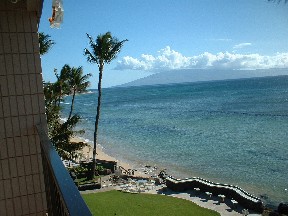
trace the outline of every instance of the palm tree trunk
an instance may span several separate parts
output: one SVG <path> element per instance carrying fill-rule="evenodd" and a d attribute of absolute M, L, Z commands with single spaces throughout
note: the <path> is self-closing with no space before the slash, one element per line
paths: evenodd
<path fill-rule="evenodd" d="M 102 79 L 103 67 L 104 67 L 103 63 L 100 63 L 99 72 L 98 90 L 98 99 L 97 110 L 95 124 L 94 138 L 93 155 L 92 167 L 93 177 L 94 178 L 96 171 L 96 151 L 97 139 L 98 127 L 100 115 L 100 109 L 101 101 L 102 89 L 101 91 Z"/>
<path fill-rule="evenodd" d="M 60 107 L 60 104 L 62 96 L 62 83 L 61 82 L 63 81 L 60 81 L 60 94 L 58 98 L 58 105 L 56 106 Z"/>
<path fill-rule="evenodd" d="M 69 115 L 68 120 L 71 118 L 74 106 L 74 102 L 76 91 L 76 89 L 73 89 L 73 94 L 72 98 L 71 107 Z"/>

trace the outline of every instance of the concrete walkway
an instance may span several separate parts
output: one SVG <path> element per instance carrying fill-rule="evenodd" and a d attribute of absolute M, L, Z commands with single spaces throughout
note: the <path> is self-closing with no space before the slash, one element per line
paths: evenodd
<path fill-rule="evenodd" d="M 202 192 L 191 190 L 183 192 L 176 192 L 169 189 L 165 187 L 161 188 L 155 188 L 155 189 L 149 192 L 149 193 L 158 194 L 162 194 L 179 198 L 191 201 L 202 207 L 213 210 L 218 212 L 223 216 L 236 216 L 243 215 L 242 212 L 244 208 L 238 204 L 234 207 L 230 199 L 224 199 L 223 203 L 222 199 L 217 196 L 215 196 L 211 195 L 211 197 L 206 194 Z M 262 214 L 255 214 L 255 212 L 251 211 L 249 211 L 249 213 L 254 215 L 258 215 L 260 216 Z"/>

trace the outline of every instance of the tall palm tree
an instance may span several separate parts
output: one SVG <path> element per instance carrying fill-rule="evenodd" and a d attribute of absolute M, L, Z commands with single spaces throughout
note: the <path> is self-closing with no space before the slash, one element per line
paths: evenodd
<path fill-rule="evenodd" d="M 95 124 L 94 138 L 93 155 L 92 170 L 93 174 L 92 177 L 96 176 L 95 175 L 96 165 L 96 149 L 97 139 L 98 127 L 100 115 L 100 110 L 102 90 L 101 91 L 102 81 L 102 77 L 105 63 L 106 64 L 108 64 L 117 57 L 117 55 L 120 51 L 124 43 L 124 42 L 128 41 L 127 39 L 122 41 L 120 41 L 116 38 L 112 36 L 110 32 L 106 32 L 108 33 L 98 35 L 96 40 L 94 41 L 92 37 L 88 34 L 87 35 L 88 38 L 91 51 L 86 48 L 84 50 L 84 54 L 87 58 L 87 61 L 91 63 L 96 63 L 98 67 L 99 71 L 98 90 L 98 100 L 96 117 Z"/>
<path fill-rule="evenodd" d="M 38 38 L 39 36 L 39 41 L 40 55 L 44 55 L 44 54 L 48 53 L 48 52 L 55 43 L 54 41 L 50 39 L 51 36 L 47 34 L 46 34 L 43 32 L 39 32 Z"/>
<path fill-rule="evenodd" d="M 83 69 L 81 66 L 77 68 L 73 67 L 72 67 L 69 75 L 68 82 L 72 96 L 72 100 L 71 107 L 68 119 L 70 119 L 71 118 L 74 106 L 74 101 L 76 93 L 82 93 L 87 91 L 87 88 L 90 84 L 91 83 L 87 80 L 93 75 L 89 73 L 83 76 Z"/>

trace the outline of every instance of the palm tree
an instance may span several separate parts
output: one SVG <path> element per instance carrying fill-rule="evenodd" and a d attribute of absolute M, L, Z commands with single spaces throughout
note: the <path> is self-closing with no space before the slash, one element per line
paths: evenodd
<path fill-rule="evenodd" d="M 96 151 L 97 137 L 100 114 L 101 97 L 102 93 L 101 89 L 102 83 L 102 76 L 105 64 L 108 64 L 117 57 L 117 55 L 120 51 L 124 43 L 124 42 L 128 41 L 127 39 L 122 41 L 120 41 L 116 38 L 112 36 L 110 32 L 106 32 L 108 33 L 98 35 L 96 40 L 94 41 L 92 37 L 88 34 L 87 35 L 87 36 L 89 40 L 89 44 L 92 51 L 91 51 L 86 48 L 84 50 L 84 54 L 87 58 L 87 61 L 91 63 L 96 63 L 98 66 L 99 71 L 98 90 L 98 100 L 96 118 L 95 123 L 94 140 L 93 153 L 92 172 L 92 177 L 96 176 L 95 175 L 96 165 Z"/>
<path fill-rule="evenodd" d="M 73 75 L 78 73 L 72 71 L 78 71 L 83 69 L 81 67 L 77 68 L 72 68 L 68 65 L 64 65 L 59 74 L 55 68 L 54 72 L 58 80 L 54 83 L 44 83 L 45 106 L 48 126 L 48 135 L 59 155 L 64 159 L 74 159 L 80 156 L 79 152 L 86 144 L 82 142 L 79 142 L 71 140 L 72 137 L 85 133 L 85 130 L 75 130 L 76 127 L 81 118 L 78 114 L 70 115 L 66 121 L 60 121 L 61 102 L 65 95 L 72 93 L 76 88 L 76 92 L 80 86 L 74 87 L 74 83 L 70 88 L 71 79 L 78 79 L 73 77 Z M 85 80 L 84 82 L 84 86 L 88 86 Z M 80 77 L 83 77 L 81 73 L 84 73 L 80 71 Z"/>
<path fill-rule="evenodd" d="M 58 90 L 56 91 L 58 94 L 58 100 L 55 100 L 55 106 L 60 106 L 60 103 L 63 99 L 64 95 L 66 95 L 70 93 L 70 90 L 68 80 L 70 76 L 71 71 L 71 67 L 67 64 L 65 64 L 62 68 L 60 72 L 60 74 L 58 74 L 57 69 L 54 69 L 54 73 L 57 79 L 57 82 L 55 82 L 55 88 Z"/>
<path fill-rule="evenodd" d="M 48 53 L 48 52 L 55 43 L 54 41 L 50 39 L 51 36 L 47 34 L 46 34 L 43 32 L 39 32 L 38 38 L 39 36 L 39 41 L 40 55 L 44 55 L 44 54 Z"/>
<path fill-rule="evenodd" d="M 87 91 L 87 88 L 90 84 L 91 83 L 87 80 L 93 75 L 89 73 L 83 76 L 83 68 L 81 67 L 77 67 L 79 68 L 72 67 L 69 76 L 68 81 L 71 93 L 72 93 L 72 100 L 71 107 L 68 119 L 70 119 L 71 118 L 74 106 L 74 101 L 76 93 L 82 93 Z"/>

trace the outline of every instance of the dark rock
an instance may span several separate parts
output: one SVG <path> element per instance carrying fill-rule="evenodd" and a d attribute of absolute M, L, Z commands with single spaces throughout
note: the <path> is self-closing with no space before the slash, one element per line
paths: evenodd
<path fill-rule="evenodd" d="M 270 211 L 269 216 L 279 216 L 280 214 L 278 212 L 274 211 L 272 212 L 271 213 Z"/>
<path fill-rule="evenodd" d="M 278 210 L 279 214 L 283 214 L 288 215 L 288 204 L 286 204 L 280 203 L 278 207 Z"/>

